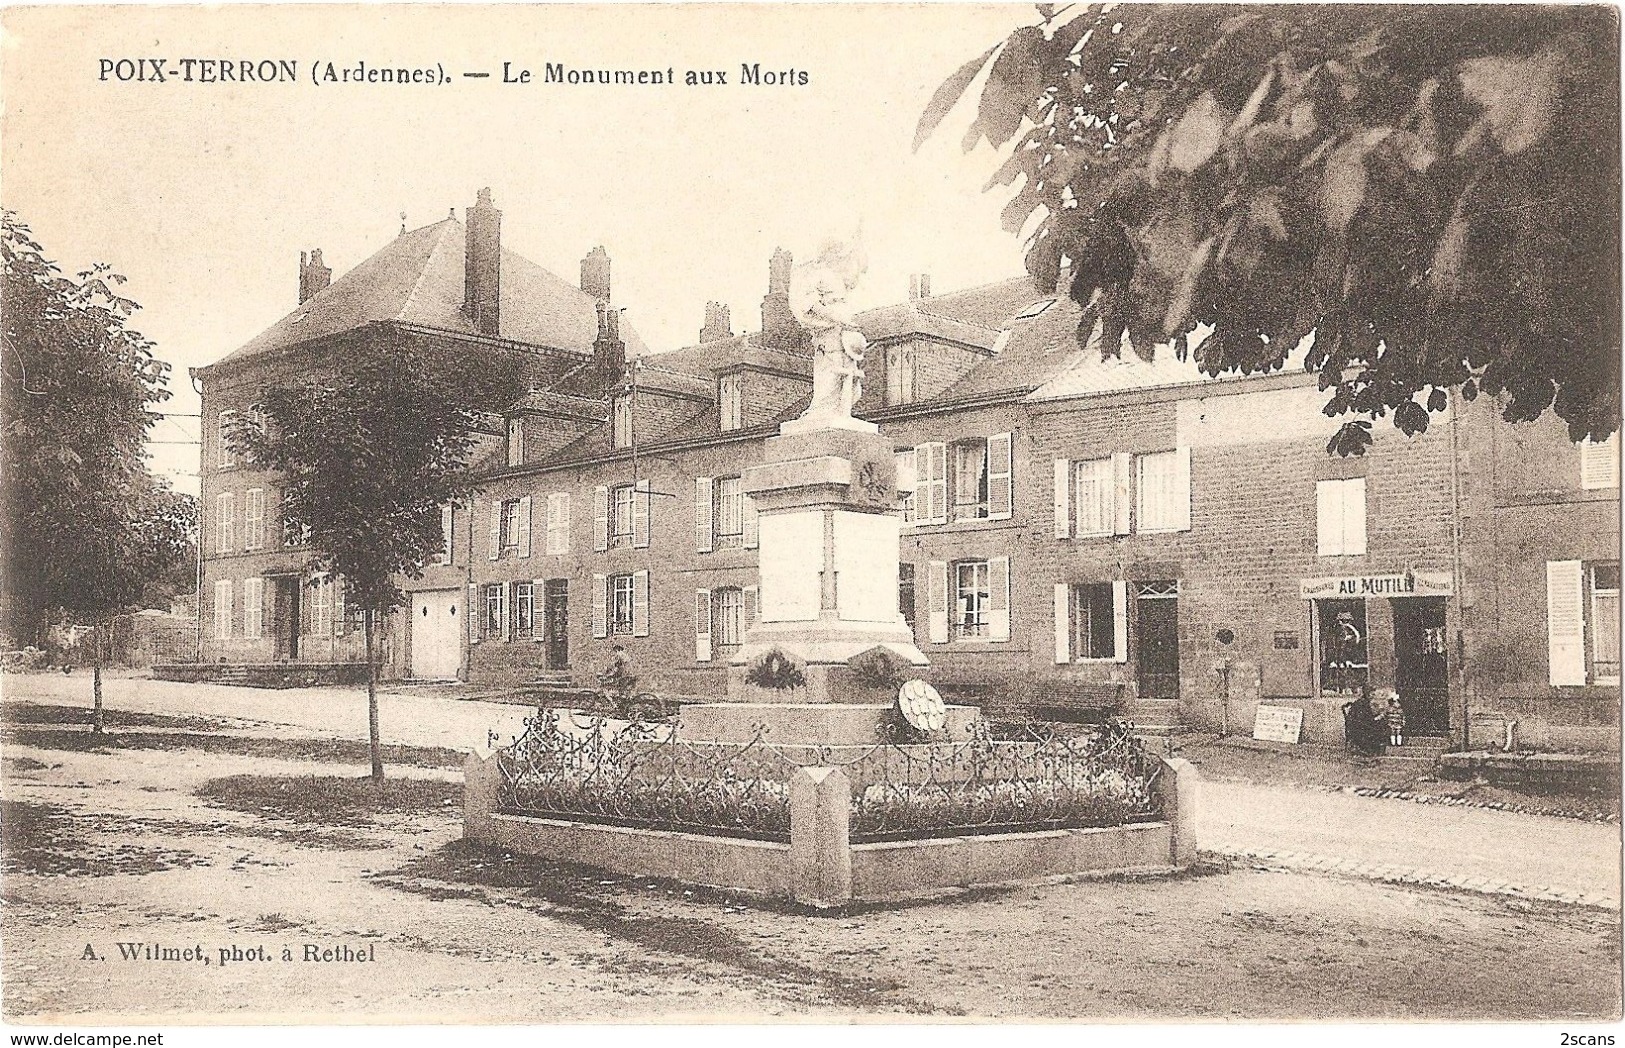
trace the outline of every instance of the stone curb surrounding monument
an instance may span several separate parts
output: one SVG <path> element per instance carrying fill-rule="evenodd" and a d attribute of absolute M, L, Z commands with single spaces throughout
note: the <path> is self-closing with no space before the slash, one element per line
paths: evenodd
<path fill-rule="evenodd" d="M 1199 777 L 1194 767 L 1182 759 L 1164 760 L 1158 783 L 1164 821 L 1107 827 L 939 837 L 915 840 L 853 844 L 848 831 L 850 784 L 840 767 L 798 768 L 790 784 L 790 838 L 788 843 L 512 815 L 497 812 L 500 775 L 494 755 L 471 754 L 464 763 L 464 837 L 471 841 L 524 854 L 587 865 L 620 874 L 663 878 L 776 898 L 819 909 L 931 896 L 956 889 L 1046 879 L 1072 874 L 1177 870 L 1189 866 L 1196 858 L 1195 824 Z"/>

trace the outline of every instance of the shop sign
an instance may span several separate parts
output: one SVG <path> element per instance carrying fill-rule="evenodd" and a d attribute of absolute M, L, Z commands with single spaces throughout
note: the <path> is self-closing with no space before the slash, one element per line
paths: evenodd
<path fill-rule="evenodd" d="M 1452 573 L 1448 572 L 1407 572 L 1396 574 L 1309 578 L 1300 580 L 1300 599 L 1321 599 L 1449 596 L 1454 592 Z"/>
<path fill-rule="evenodd" d="M 1252 737 L 1256 740 L 1297 744 L 1300 740 L 1303 715 L 1303 708 L 1267 705 L 1260 705 L 1257 709 Z"/>

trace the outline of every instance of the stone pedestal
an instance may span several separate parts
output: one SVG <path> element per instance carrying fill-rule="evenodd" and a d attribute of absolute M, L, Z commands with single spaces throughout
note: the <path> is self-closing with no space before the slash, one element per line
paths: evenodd
<path fill-rule="evenodd" d="M 746 471 L 742 484 L 758 508 L 760 580 L 758 622 L 748 630 L 730 665 L 728 699 L 735 702 L 872 703 L 881 697 L 855 680 L 846 664 L 855 656 L 879 646 L 917 667 L 929 664 L 897 608 L 899 521 L 893 452 L 890 442 L 861 420 L 846 420 L 847 426 L 805 429 L 788 422 L 767 443 L 764 463 Z M 744 680 L 747 666 L 774 647 L 805 663 L 806 686 L 790 694 L 756 688 Z"/>

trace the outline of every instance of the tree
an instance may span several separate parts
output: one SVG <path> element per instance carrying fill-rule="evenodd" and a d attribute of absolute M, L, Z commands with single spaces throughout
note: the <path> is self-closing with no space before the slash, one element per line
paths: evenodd
<path fill-rule="evenodd" d="M 0 552 L 4 565 L 5 628 L 10 642 L 41 643 L 54 623 L 103 624 L 111 615 L 140 605 L 144 585 L 190 542 L 185 502 L 147 469 L 143 442 L 156 417 L 151 408 L 167 399 L 168 365 L 155 357 L 152 343 L 126 325 L 139 305 L 112 290 L 125 280 L 102 263 L 73 277 L 64 276 L 13 211 L 0 214 L 0 257 L 3 261 L 3 344 L 0 353 Z M 96 633 L 94 730 L 102 730 L 101 630 Z"/>
<path fill-rule="evenodd" d="M 367 683 L 372 778 L 383 779 L 377 692 L 377 630 L 406 599 L 397 579 L 420 577 L 423 564 L 442 547 L 441 507 L 467 498 L 474 490 L 472 466 L 481 406 L 509 404 L 519 393 L 519 369 L 511 356 L 472 351 L 455 354 L 398 334 L 383 334 L 351 352 L 328 374 L 301 385 L 265 389 L 259 404 L 263 425 L 252 413 L 239 418 L 228 435 L 239 451 L 279 475 L 283 529 L 289 539 L 311 549 L 309 569 L 334 573 L 343 579 L 346 605 L 362 613 L 368 674 Z"/>
<path fill-rule="evenodd" d="M 1002 217 L 1012 233 L 1027 228 L 1026 268 L 1047 289 L 1069 267 L 1070 295 L 1084 307 L 1080 343 L 1099 330 L 1108 355 L 1129 347 L 1149 359 L 1159 341 L 1195 359 L 1208 374 L 1274 370 L 1312 334 L 1306 367 L 1319 372 L 1328 416 L 1351 415 L 1328 449 L 1359 454 L 1371 441 L 1371 420 L 1388 415 L 1405 434 L 1421 433 L 1451 395 L 1500 394 L 1508 421 L 1534 419 L 1549 409 L 1567 422 L 1572 439 L 1603 439 L 1618 428 L 1620 409 L 1620 200 L 1618 14 L 1614 8 L 1498 5 L 1142 6 L 1038 6 L 1041 24 L 1024 26 L 949 77 L 930 101 L 915 135 L 917 149 L 984 69 L 987 76 L 964 148 L 986 141 L 1010 154 L 986 186 L 1018 186 Z"/>

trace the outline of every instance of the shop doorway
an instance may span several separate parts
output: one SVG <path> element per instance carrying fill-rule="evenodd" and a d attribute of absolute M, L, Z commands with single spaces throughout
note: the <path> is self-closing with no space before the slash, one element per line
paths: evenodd
<path fill-rule="evenodd" d="M 279 576 L 274 578 L 273 633 L 275 644 L 275 657 L 282 661 L 297 661 L 300 655 L 299 646 L 301 630 L 301 579 L 296 576 Z"/>
<path fill-rule="evenodd" d="M 1395 687 L 1405 714 L 1407 734 L 1433 736 L 1449 735 L 1448 647 L 1446 637 L 1446 606 L 1443 597 L 1392 598 L 1395 654 Z"/>
<path fill-rule="evenodd" d="M 1178 584 L 1176 580 L 1137 583 L 1136 620 L 1137 678 L 1140 698 L 1156 700 L 1174 700 L 1179 697 Z"/>
<path fill-rule="evenodd" d="M 544 585 L 543 628 L 544 632 L 544 654 L 547 670 L 566 670 L 569 665 L 568 624 L 568 579 L 548 579 Z"/>

